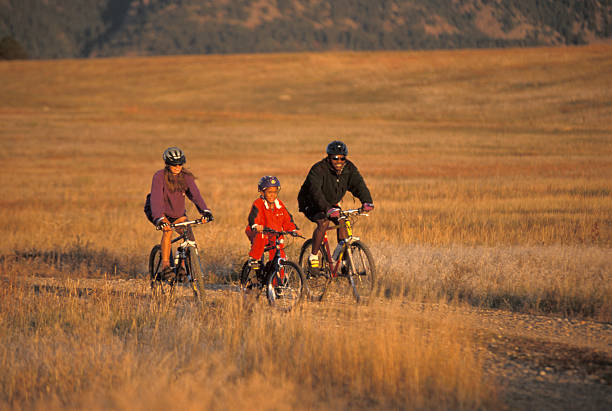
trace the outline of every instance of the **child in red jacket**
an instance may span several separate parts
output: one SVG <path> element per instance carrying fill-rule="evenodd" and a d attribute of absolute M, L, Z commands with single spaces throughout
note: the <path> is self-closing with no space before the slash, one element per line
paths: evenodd
<path fill-rule="evenodd" d="M 251 243 L 251 249 L 249 253 L 249 263 L 253 268 L 258 268 L 258 263 L 264 252 L 265 246 L 269 243 L 274 244 L 274 239 L 272 239 L 262 232 L 264 228 L 268 228 L 279 231 L 295 231 L 298 235 L 303 235 L 294 222 L 292 216 L 278 197 L 281 186 L 279 180 L 273 176 L 263 176 L 258 183 L 258 190 L 261 196 L 255 200 L 251 208 L 248 218 L 248 223 L 245 232 Z M 269 256 L 270 260 L 274 256 L 276 249 L 271 249 Z M 284 250 L 281 249 L 281 257 L 285 257 Z"/>

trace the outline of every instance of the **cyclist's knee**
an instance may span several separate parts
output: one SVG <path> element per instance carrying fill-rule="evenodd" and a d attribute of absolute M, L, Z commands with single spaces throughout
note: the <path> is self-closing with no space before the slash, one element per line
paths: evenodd
<path fill-rule="evenodd" d="M 330 220 L 328 219 L 320 219 L 316 221 L 317 226 L 316 229 L 317 230 L 326 230 L 328 227 L 330 223 Z"/>

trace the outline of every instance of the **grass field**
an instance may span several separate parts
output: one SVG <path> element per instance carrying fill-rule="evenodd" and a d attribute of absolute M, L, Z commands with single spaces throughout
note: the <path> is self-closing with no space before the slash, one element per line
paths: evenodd
<path fill-rule="evenodd" d="M 390 326 L 403 301 L 457 304 L 612 320 L 612 46 L 423 52 L 287 54 L 9 62 L 0 63 L 0 158 L 5 164 L 0 180 L 5 192 L 0 201 L 5 223 L 0 229 L 0 267 L 7 280 L 0 307 L 0 368 L 7 370 L 0 378 L 0 405 L 37 407 L 52 401 L 56 406 L 132 408 L 162 407 L 167 403 L 239 407 L 256 399 L 262 408 L 276 408 L 340 407 L 487 408 L 496 402 L 495 389 L 482 380 L 478 356 L 461 351 L 466 337 L 453 328 L 452 313 L 442 321 L 424 316 L 399 328 Z M 342 138 L 371 189 L 376 207 L 370 218 L 359 220 L 355 230 L 374 251 L 381 276 L 377 286 L 385 304 L 334 311 L 320 306 L 279 318 L 261 309 L 246 312 L 233 295 L 215 296 L 202 315 L 190 315 L 191 306 L 158 307 L 151 301 L 101 292 L 86 300 L 74 295 L 40 295 L 16 285 L 20 276 L 53 276 L 68 281 L 83 277 L 142 278 L 149 249 L 160 238 L 141 212 L 153 173 L 162 167 L 161 152 L 170 145 L 180 146 L 217 221 L 196 231 L 211 282 L 232 282 L 249 248 L 243 230 L 259 177 L 275 173 L 283 184 L 280 196 L 305 232 L 313 228 L 297 210 L 296 194 L 310 166 L 323 157 L 327 142 Z M 273 353 L 279 340 L 289 341 L 282 354 L 292 360 L 278 364 Z M 321 318 L 358 318 L 339 327 Z M 165 391 L 158 403 L 146 393 Z M 193 384 L 213 387 L 203 394 Z M 344 206 L 359 205 L 348 195 Z"/>

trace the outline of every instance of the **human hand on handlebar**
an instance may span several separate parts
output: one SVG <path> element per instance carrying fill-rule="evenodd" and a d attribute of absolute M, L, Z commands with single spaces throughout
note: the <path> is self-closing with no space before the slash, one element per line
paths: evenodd
<path fill-rule="evenodd" d="M 156 224 L 156 229 L 159 230 L 163 230 L 164 232 L 171 231 L 170 223 L 165 216 L 164 216 L 157 219 Z"/>
<path fill-rule="evenodd" d="M 341 209 L 336 207 L 332 207 L 334 208 L 330 208 L 327 212 L 327 217 L 330 218 L 336 218 L 340 217 L 340 213 Z"/>
<path fill-rule="evenodd" d="M 211 211 L 207 209 L 202 212 L 202 219 L 208 221 L 206 222 L 210 222 L 214 220 L 214 219 L 213 215 Z"/>
<path fill-rule="evenodd" d="M 373 210 L 374 209 L 374 205 L 373 203 L 369 203 L 365 202 L 367 203 L 363 203 L 361 209 L 364 212 L 368 212 Z"/>

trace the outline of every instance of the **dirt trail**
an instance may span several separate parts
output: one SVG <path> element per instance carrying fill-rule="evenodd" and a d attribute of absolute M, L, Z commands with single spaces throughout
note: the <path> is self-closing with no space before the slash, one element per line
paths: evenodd
<path fill-rule="evenodd" d="M 458 315 L 464 318 L 466 326 L 472 330 L 477 349 L 486 359 L 486 375 L 496 380 L 502 388 L 505 401 L 511 409 L 565 410 L 612 409 L 612 324 L 596 322 L 589 320 L 578 320 L 507 312 L 499 310 L 489 310 L 462 308 Z"/>
<path fill-rule="evenodd" d="M 612 410 L 612 324 L 586 320 L 524 314 L 467 307 L 445 307 L 440 313 L 447 316 L 449 308 L 475 342 L 475 351 L 485 359 L 485 375 L 502 389 L 502 399 L 509 409 L 532 410 Z M 81 279 L 69 282 L 41 277 L 28 277 L 20 280 L 41 292 L 65 292 L 68 286 L 82 295 L 93 293 L 100 289 L 139 296 L 146 296 L 150 294 L 148 282 L 140 279 L 123 280 Z M 209 292 L 233 292 L 238 290 L 237 286 L 223 285 L 206 285 Z M 413 316 L 415 312 L 423 312 L 424 304 L 406 303 L 406 313 Z M 180 289 L 179 295 L 190 296 L 190 290 Z M 324 306 L 342 304 L 334 301 L 325 301 Z M 428 307 L 427 316 L 435 312 L 435 307 Z"/>

